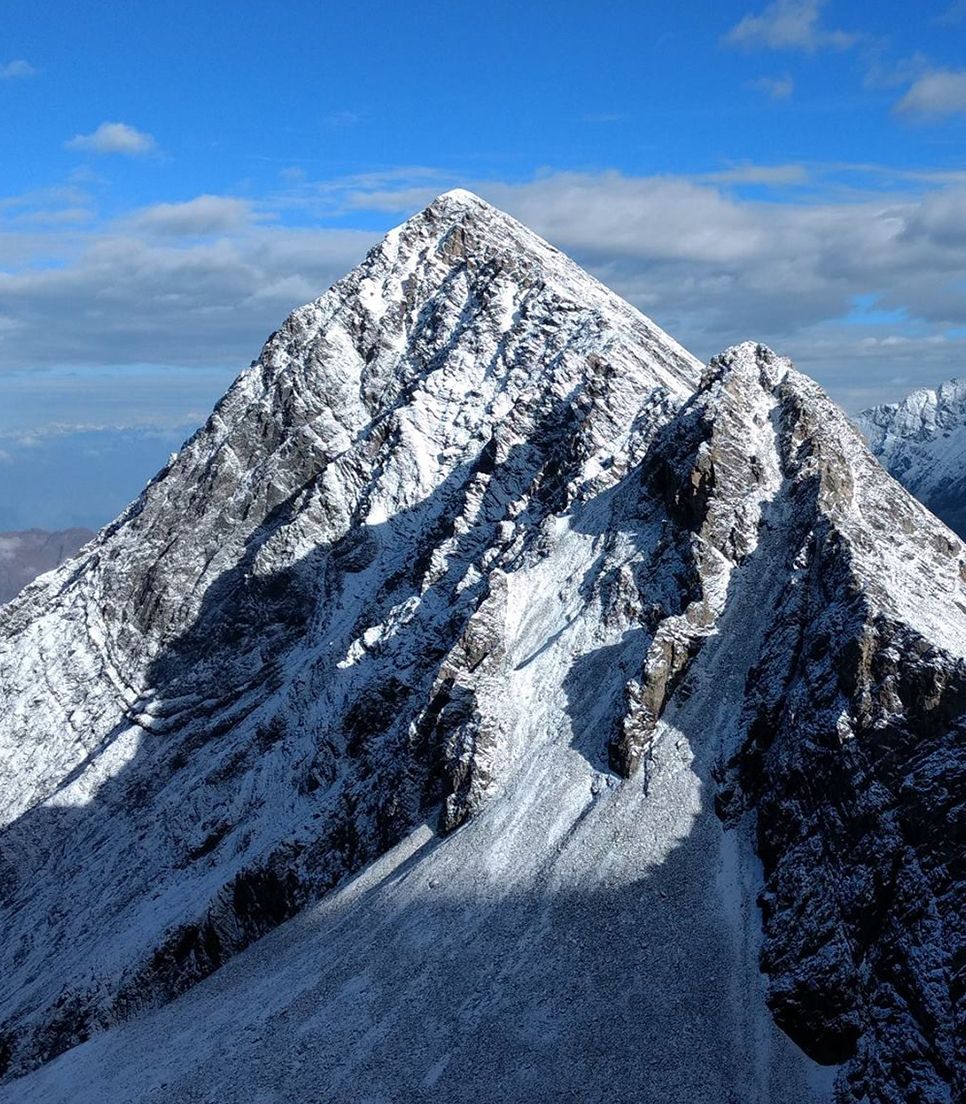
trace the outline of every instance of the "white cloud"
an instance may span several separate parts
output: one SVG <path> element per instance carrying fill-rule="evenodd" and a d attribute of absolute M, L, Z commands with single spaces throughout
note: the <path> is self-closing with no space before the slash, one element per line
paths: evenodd
<path fill-rule="evenodd" d="M 77 224 L 89 222 L 95 217 L 91 208 L 80 206 L 43 210 L 25 211 L 16 216 L 16 222 L 38 226 Z"/>
<path fill-rule="evenodd" d="M 898 113 L 925 118 L 936 118 L 966 112 L 966 69 L 960 70 L 931 70 L 918 77 L 895 107 Z"/>
<path fill-rule="evenodd" d="M 957 251 L 957 259 L 961 256 L 960 252 L 966 245 L 966 187 L 946 189 L 929 193 L 908 216 L 905 223 L 904 234 L 908 241 L 927 241 L 936 248 L 947 248 Z M 963 266 L 966 270 L 966 261 Z"/>
<path fill-rule="evenodd" d="M 177 203 L 161 203 L 135 212 L 131 219 L 132 225 L 138 229 L 159 235 L 180 236 L 201 236 L 240 230 L 252 223 L 254 216 L 251 202 L 243 199 L 205 194 L 188 201 Z"/>
<path fill-rule="evenodd" d="M 748 86 L 753 89 L 764 93 L 774 100 L 781 100 L 789 98 L 794 91 L 795 85 L 794 79 L 787 74 L 780 77 L 762 77 L 748 82 Z"/>
<path fill-rule="evenodd" d="M 152 152 L 157 147 L 154 138 L 150 135 L 122 122 L 102 122 L 93 133 L 83 135 L 79 133 L 65 143 L 66 149 L 103 154 L 140 155 Z"/>
<path fill-rule="evenodd" d="M 722 39 L 726 44 L 751 49 L 757 48 L 799 50 L 812 53 L 822 48 L 844 49 L 858 42 L 859 35 L 822 27 L 820 16 L 826 0 L 775 0 L 759 14 L 746 14 Z"/>
<path fill-rule="evenodd" d="M 966 179 L 961 173 L 909 174 L 872 166 L 790 165 L 735 165 L 698 176 L 629 177 L 618 173 L 550 173 L 524 183 L 466 180 L 419 168 L 323 182 L 299 181 L 272 199 L 272 210 L 312 220 L 311 228 L 284 226 L 259 204 L 231 197 L 206 196 L 138 211 L 112 223 L 80 228 L 51 224 L 44 233 L 0 235 L 0 301 L 0 371 L 74 365 L 164 364 L 199 370 L 206 366 L 246 364 L 290 309 L 315 297 L 360 260 L 382 231 L 318 228 L 318 220 L 330 213 L 351 221 L 353 211 L 367 211 L 365 222 L 388 227 L 451 186 L 464 184 L 533 227 L 642 309 L 702 358 L 747 337 L 768 341 L 830 379 L 834 377 L 833 352 L 841 365 L 857 365 L 867 391 L 874 376 L 910 359 L 909 348 L 881 341 L 887 334 L 937 339 L 922 360 L 927 383 L 964 371 L 966 342 L 938 339 L 965 326 Z M 847 323 L 856 295 L 876 295 L 876 311 L 910 318 L 910 327 Z M 747 184 L 768 186 L 768 200 L 742 194 Z M 858 342 L 875 338 L 875 355 Z"/>
<path fill-rule="evenodd" d="M 8 80 L 28 78 L 36 75 L 37 70 L 24 59 L 17 59 L 4 63 L 0 63 L 0 80 Z"/>
<path fill-rule="evenodd" d="M 274 228 L 257 224 L 217 238 L 186 238 L 145 231 L 128 221 L 87 233 L 84 246 L 53 267 L 40 252 L 37 266 L 20 265 L 17 271 L 0 273 L 0 295 L 5 323 L 0 326 L 0 371 L 49 366 L 138 364 L 201 365 L 248 364 L 266 337 L 293 307 L 314 298 L 361 259 L 379 235 L 368 231 Z"/>

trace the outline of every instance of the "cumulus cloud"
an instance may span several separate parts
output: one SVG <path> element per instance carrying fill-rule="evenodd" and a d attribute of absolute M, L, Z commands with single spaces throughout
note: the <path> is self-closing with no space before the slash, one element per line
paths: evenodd
<path fill-rule="evenodd" d="M 785 50 L 799 50 L 811 53 L 824 48 L 844 49 L 855 44 L 859 36 L 842 30 L 825 28 L 821 22 L 821 10 L 825 5 L 825 0 L 776 0 L 758 14 L 746 14 L 722 39 L 726 44 L 748 49 L 759 48 Z"/>
<path fill-rule="evenodd" d="M 8 80 L 28 78 L 36 75 L 37 70 L 24 59 L 17 59 L 4 63 L 0 63 L 0 80 Z"/>
<path fill-rule="evenodd" d="M 906 242 L 927 242 L 931 248 L 941 249 L 945 248 L 956 252 L 952 260 L 966 268 L 966 262 L 961 262 L 961 251 L 966 245 L 966 187 L 957 187 L 929 193 L 906 217 L 903 235 Z"/>
<path fill-rule="evenodd" d="M 898 103 L 895 109 L 901 114 L 926 118 L 936 118 L 966 112 L 966 69 L 956 70 L 930 70 L 918 77 Z"/>
<path fill-rule="evenodd" d="M 779 77 L 762 77 L 748 82 L 748 86 L 753 89 L 762 92 L 774 100 L 781 100 L 789 98 L 794 91 L 795 85 L 794 80 L 789 74 Z"/>
<path fill-rule="evenodd" d="M 116 154 L 134 156 L 150 153 L 156 149 L 155 139 L 151 135 L 122 122 L 103 122 L 91 134 L 78 134 L 65 143 L 66 149 L 99 154 Z"/>
<path fill-rule="evenodd" d="M 917 197 L 870 195 L 863 199 L 774 203 L 739 198 L 724 188 L 677 177 L 637 178 L 564 174 L 523 185 L 502 187 L 498 194 L 509 207 L 564 246 L 614 265 L 623 257 L 635 258 L 639 277 L 657 276 L 656 266 L 690 266 L 676 297 L 680 300 L 686 288 L 738 287 L 753 305 L 751 313 L 763 321 L 792 325 L 836 316 L 857 285 L 892 284 L 897 296 L 910 278 L 920 277 L 936 289 L 964 274 L 962 255 L 945 247 L 955 226 L 966 214 L 961 205 L 966 189 L 955 187 Z M 956 323 L 966 321 L 966 298 L 951 312 L 947 303 L 936 313 L 924 295 L 922 302 L 909 305 L 918 316 Z M 707 295 L 703 311 L 749 314 L 729 295 Z M 781 299 L 780 313 L 766 309 L 767 301 Z M 655 279 L 653 294 L 660 298 L 664 293 Z"/>

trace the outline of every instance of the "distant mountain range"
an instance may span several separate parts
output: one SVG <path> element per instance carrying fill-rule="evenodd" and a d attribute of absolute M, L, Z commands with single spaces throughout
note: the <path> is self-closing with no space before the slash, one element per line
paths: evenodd
<path fill-rule="evenodd" d="M 289 317 L 190 439 L 129 508 L 79 554 L 0 609 L 0 1103 L 251 1104 L 255 1101 L 518 1104 L 907 1104 L 962 1100 L 966 935 L 963 798 L 966 775 L 966 550 L 960 540 L 881 467 L 841 410 L 788 360 L 751 341 L 702 364 L 648 319 L 520 224 L 467 192 L 450 192 L 395 230 L 347 276 Z"/>
<path fill-rule="evenodd" d="M 870 408 L 857 416 L 856 423 L 867 439 L 873 452 L 888 471 L 959 535 L 966 538 L 966 378 L 950 380 L 935 389 L 918 389 L 899 402 Z"/>
<path fill-rule="evenodd" d="M 93 538 L 95 533 L 81 527 L 56 532 L 34 529 L 16 532 L 0 532 L 0 604 L 10 601 L 28 584 L 41 574 L 59 566 Z"/>

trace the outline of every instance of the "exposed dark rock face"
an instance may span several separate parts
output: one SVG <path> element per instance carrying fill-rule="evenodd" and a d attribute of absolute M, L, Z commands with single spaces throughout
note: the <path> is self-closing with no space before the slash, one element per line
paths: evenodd
<path fill-rule="evenodd" d="M 628 684 L 626 714 L 611 747 L 611 764 L 626 776 L 644 763 L 660 719 L 725 610 L 746 562 L 766 531 L 780 535 L 781 558 L 747 569 L 776 572 L 775 607 L 759 612 L 767 629 L 760 655 L 749 672 L 741 733 L 719 774 L 718 812 L 732 822 L 753 811 L 767 882 L 761 902 L 766 940 L 761 963 L 770 978 L 769 1002 L 778 1023 L 816 1062 L 844 1065 L 839 1098 L 882 1102 L 947 1100 L 963 1092 L 963 1046 L 966 1021 L 961 973 L 966 957 L 966 864 L 961 842 L 966 827 L 966 664 L 962 651 L 962 546 L 877 470 L 841 413 L 815 387 L 764 347 L 745 346 L 715 360 L 696 397 L 660 433 L 643 471 L 644 484 L 667 508 L 663 545 L 673 550 L 680 598 L 671 611 L 661 610 L 640 679 Z M 941 591 L 957 611 L 942 633 L 906 605 L 907 565 L 913 559 L 920 597 L 942 619 Z M 895 562 L 896 531 L 917 535 L 919 548 Z M 769 466 L 781 475 L 761 499 Z M 774 436 L 761 433 L 767 414 Z"/>
<path fill-rule="evenodd" d="M 0 604 L 9 602 L 39 575 L 59 567 L 64 561 L 73 556 L 94 537 L 94 533 L 86 529 L 74 528 L 53 533 L 37 529 L 15 532 L 0 532 Z"/>

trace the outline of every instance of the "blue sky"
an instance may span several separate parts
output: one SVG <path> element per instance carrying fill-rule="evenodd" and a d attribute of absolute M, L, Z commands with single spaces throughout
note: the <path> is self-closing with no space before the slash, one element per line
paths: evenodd
<path fill-rule="evenodd" d="M 199 420 L 285 314 L 351 267 L 383 232 L 449 186 L 470 186 L 563 247 L 705 359 L 736 339 L 761 338 L 791 356 L 852 410 L 966 371 L 966 1 L 884 2 L 580 3 L 216 3 L 9 6 L 0 40 L 0 138 L 5 152 L 0 203 L 0 525 L 57 520 L 57 464 L 73 467 L 70 521 L 105 522 Z"/>

